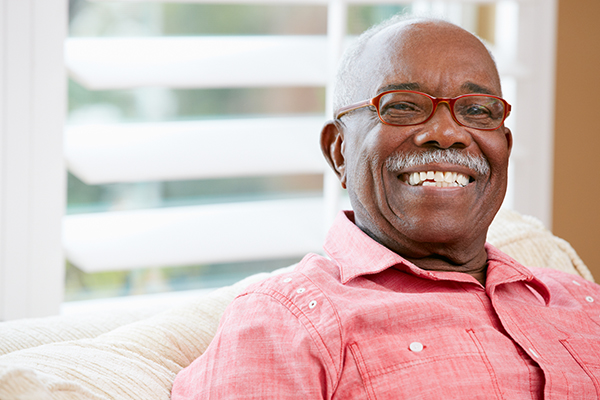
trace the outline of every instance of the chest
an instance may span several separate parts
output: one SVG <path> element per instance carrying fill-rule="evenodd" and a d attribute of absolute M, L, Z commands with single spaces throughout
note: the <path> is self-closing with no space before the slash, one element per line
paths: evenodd
<path fill-rule="evenodd" d="M 468 290 L 455 286 L 436 290 L 395 292 L 391 291 L 356 293 L 347 300 L 340 312 L 343 327 L 344 364 L 349 369 L 341 375 L 340 385 L 359 380 L 370 399 L 396 399 L 400 398 L 421 399 L 494 399 L 575 399 L 600 397 L 600 326 L 589 318 L 581 304 L 575 302 L 558 305 L 548 305 L 524 288 L 508 293 L 499 292 L 490 297 L 484 290 Z"/>

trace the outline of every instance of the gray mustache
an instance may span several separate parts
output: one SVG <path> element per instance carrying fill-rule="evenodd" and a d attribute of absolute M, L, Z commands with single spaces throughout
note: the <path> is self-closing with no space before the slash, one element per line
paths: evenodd
<path fill-rule="evenodd" d="M 454 149 L 449 149 L 443 150 L 439 149 L 435 149 L 430 151 L 409 153 L 397 153 L 389 157 L 386 161 L 386 168 L 393 172 L 404 170 L 410 168 L 421 166 L 433 163 L 447 163 L 465 167 L 475 171 L 482 175 L 487 175 L 490 169 L 489 164 L 483 156 L 477 156 Z"/>

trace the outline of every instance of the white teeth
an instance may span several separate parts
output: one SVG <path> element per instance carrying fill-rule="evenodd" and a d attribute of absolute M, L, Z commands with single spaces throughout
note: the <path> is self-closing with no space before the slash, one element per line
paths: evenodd
<path fill-rule="evenodd" d="M 462 186 L 466 186 L 468 184 L 469 180 L 470 179 L 466 176 L 462 174 L 457 174 L 456 182 L 460 185 Z"/>
<path fill-rule="evenodd" d="M 417 185 L 420 181 L 420 176 L 418 172 L 414 172 L 416 173 L 411 174 L 409 178 L 409 184 L 412 185 Z"/>
<path fill-rule="evenodd" d="M 469 182 L 469 177 L 463 174 L 449 171 L 444 172 L 440 171 L 426 171 L 421 172 L 415 172 L 408 174 L 408 183 L 412 186 L 416 186 L 420 185 L 425 186 L 448 187 L 465 187 Z"/>
<path fill-rule="evenodd" d="M 448 171 L 444 173 L 444 181 L 448 183 L 454 182 L 456 179 L 456 173 L 452 174 L 454 173 Z"/>

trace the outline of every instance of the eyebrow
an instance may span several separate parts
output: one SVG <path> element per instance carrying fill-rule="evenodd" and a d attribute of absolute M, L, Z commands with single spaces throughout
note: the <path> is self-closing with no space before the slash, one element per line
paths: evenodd
<path fill-rule="evenodd" d="M 419 83 L 413 82 L 407 82 L 409 83 L 393 84 L 387 85 L 381 88 L 377 92 L 377 94 L 387 91 L 394 90 L 410 90 L 419 91 L 421 87 Z M 461 89 L 469 92 L 470 93 L 478 93 L 494 95 L 493 91 L 485 87 L 475 83 L 471 82 L 467 82 L 461 85 Z"/>
<path fill-rule="evenodd" d="M 388 85 L 381 88 L 377 91 L 377 94 L 379 94 L 386 91 L 395 90 L 410 90 L 417 91 L 420 89 L 420 85 L 418 83 L 412 82 L 408 82 L 410 83 L 392 84 Z"/>
<path fill-rule="evenodd" d="M 493 95 L 495 94 L 489 89 L 480 85 L 476 84 L 472 82 L 466 82 L 460 87 L 464 90 L 467 90 L 472 93 L 479 93 Z"/>

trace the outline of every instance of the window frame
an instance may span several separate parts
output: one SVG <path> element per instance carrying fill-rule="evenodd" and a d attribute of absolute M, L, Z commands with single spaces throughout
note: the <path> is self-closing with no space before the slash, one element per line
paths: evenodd
<path fill-rule="evenodd" d="M 53 315 L 58 313 L 64 290 L 64 260 L 61 241 L 61 228 L 65 205 L 65 173 L 62 142 L 66 105 L 66 78 L 63 59 L 63 46 L 67 31 L 67 0 L 36 0 L 22 1 L 0 0 L 0 134 L 0 320 Z"/>
<path fill-rule="evenodd" d="M 0 58 L 0 158 L 0 320 L 51 315 L 59 313 L 64 291 L 64 259 L 61 236 L 65 204 L 66 173 L 63 152 L 63 133 L 67 100 L 63 55 L 67 29 L 67 0 L 38 0 L 20 1 L 0 0 Z M 509 192 L 510 206 L 522 213 L 535 216 L 547 226 L 551 226 L 552 200 L 553 134 L 554 124 L 553 111 L 554 103 L 557 0 L 514 0 L 519 6 L 518 28 L 519 44 L 515 57 L 516 71 L 511 72 L 518 82 L 516 111 L 508 122 L 514 129 L 515 144 L 512 157 Z M 327 116 L 331 115 L 331 85 L 334 66 L 341 53 L 346 33 L 347 7 L 349 3 L 377 4 L 410 2 L 325 0 L 317 1 L 291 0 L 287 3 L 307 3 L 328 4 L 329 76 L 327 86 Z M 340 205 L 339 183 L 333 173 L 325 171 L 323 231 L 329 227 Z M 252 3 L 251 0 L 225 1 L 197 1 L 195 2 Z M 463 0 L 464 3 L 489 3 L 491 0 Z M 499 0 L 496 4 L 507 4 L 511 1 Z M 437 1 L 432 3 L 445 4 L 449 2 Z"/>

